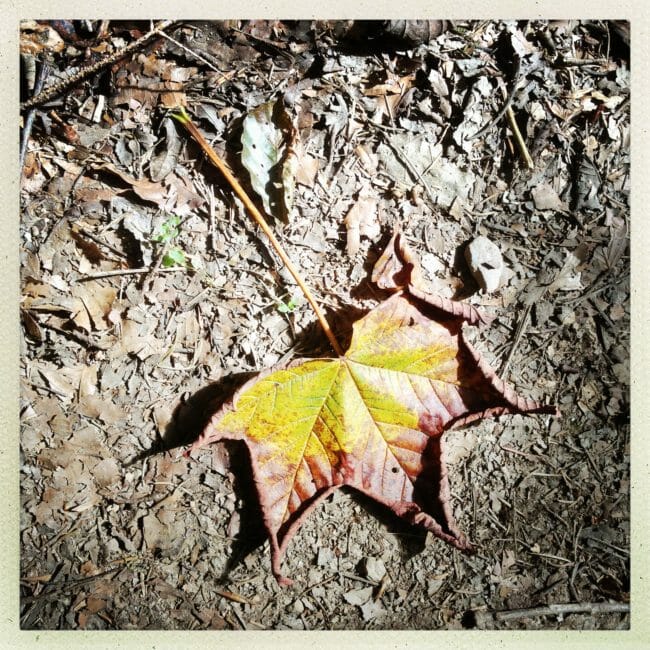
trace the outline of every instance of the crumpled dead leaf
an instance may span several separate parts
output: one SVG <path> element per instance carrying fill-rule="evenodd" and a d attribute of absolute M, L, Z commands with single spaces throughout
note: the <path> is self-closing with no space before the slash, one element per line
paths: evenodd
<path fill-rule="evenodd" d="M 166 134 L 160 150 L 152 157 L 149 167 L 150 177 L 153 182 L 158 182 L 164 179 L 176 166 L 181 148 L 182 142 L 177 132 L 174 120 L 168 117 L 163 120 L 163 126 Z"/>
<path fill-rule="evenodd" d="M 347 230 L 347 237 L 346 252 L 351 258 L 359 251 L 360 245 L 360 239 L 362 236 L 374 240 L 381 232 L 377 217 L 378 200 L 374 198 L 366 195 L 361 195 L 349 210 L 344 220 Z"/>
<path fill-rule="evenodd" d="M 90 281 L 85 283 L 75 285 L 71 293 L 75 297 L 72 319 L 76 326 L 89 332 L 105 330 L 112 326 L 107 319 L 117 295 L 117 290 L 112 287 L 103 285 L 96 281 Z"/>
<path fill-rule="evenodd" d="M 138 180 L 123 172 L 113 165 L 108 163 L 92 165 L 92 168 L 98 171 L 104 171 L 117 177 L 126 184 L 143 200 L 153 203 L 159 207 L 163 208 L 167 200 L 167 192 L 162 184 L 158 182 L 154 182 L 143 179 Z"/>

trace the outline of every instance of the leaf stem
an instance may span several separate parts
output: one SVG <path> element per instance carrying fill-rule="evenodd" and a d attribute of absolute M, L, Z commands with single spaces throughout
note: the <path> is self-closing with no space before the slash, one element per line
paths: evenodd
<path fill-rule="evenodd" d="M 229 183 L 237 196 L 241 199 L 251 216 L 264 232 L 275 250 L 299 286 L 315 313 L 323 330 L 335 352 L 340 356 L 345 355 L 317 302 L 296 268 L 278 241 L 261 213 L 249 197 L 236 178 L 203 136 L 184 109 L 179 110 L 171 115 L 180 122 L 199 145 L 213 165 L 218 168 Z"/>

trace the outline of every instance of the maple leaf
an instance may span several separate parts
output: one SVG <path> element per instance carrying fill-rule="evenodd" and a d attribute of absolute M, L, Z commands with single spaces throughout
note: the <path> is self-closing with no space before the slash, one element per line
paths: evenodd
<path fill-rule="evenodd" d="M 374 281 L 397 292 L 354 323 L 352 340 L 346 354 L 338 358 L 302 359 L 266 371 L 243 386 L 212 418 L 188 453 L 208 443 L 224 440 L 243 440 L 250 454 L 253 477 L 271 547 L 272 570 L 280 585 L 292 582 L 281 574 L 281 561 L 288 543 L 308 514 L 335 489 L 344 486 L 352 487 L 391 509 L 398 517 L 425 529 L 461 550 L 473 549 L 455 523 L 449 503 L 450 491 L 444 459 L 444 431 L 477 419 L 511 413 L 556 413 L 556 409 L 519 396 L 506 385 L 463 337 L 463 323 L 485 321 L 474 308 L 428 294 L 414 258 L 396 234 L 375 267 Z"/>

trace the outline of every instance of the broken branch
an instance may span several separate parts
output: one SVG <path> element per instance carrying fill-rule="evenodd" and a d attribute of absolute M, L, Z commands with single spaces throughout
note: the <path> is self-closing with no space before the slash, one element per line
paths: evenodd
<path fill-rule="evenodd" d="M 31 98 L 20 105 L 21 112 L 22 111 L 38 106 L 53 99 L 81 81 L 112 65 L 126 56 L 137 50 L 153 38 L 159 36 L 161 31 L 168 28 L 178 21 L 166 20 L 156 25 L 154 28 L 132 43 L 95 63 L 91 65 L 84 67 L 76 73 L 36 94 Z"/>
<path fill-rule="evenodd" d="M 552 604 L 545 606 L 494 612 L 483 612 L 475 611 L 477 627 L 482 628 L 488 620 L 503 622 L 517 620 L 523 618 L 543 616 L 555 616 L 562 617 L 571 614 L 587 614 L 592 615 L 614 613 L 629 613 L 630 607 L 628 603 L 613 602 L 599 602 L 595 603 L 578 603 Z"/>

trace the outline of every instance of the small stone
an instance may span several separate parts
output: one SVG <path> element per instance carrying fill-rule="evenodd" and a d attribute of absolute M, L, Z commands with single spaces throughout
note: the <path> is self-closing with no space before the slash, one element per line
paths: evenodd
<path fill-rule="evenodd" d="M 328 566 L 335 558 L 334 554 L 330 548 L 326 547 L 322 547 L 318 549 L 317 560 L 317 566 Z"/>
<path fill-rule="evenodd" d="M 369 599 L 369 601 L 360 606 L 361 611 L 362 615 L 364 621 L 368 621 L 378 617 L 386 613 L 380 602 L 375 602 Z"/>
<path fill-rule="evenodd" d="M 365 575 L 368 579 L 379 583 L 386 573 L 386 568 L 381 560 L 373 557 L 367 557 L 364 564 L 364 571 Z"/>
<path fill-rule="evenodd" d="M 474 278 L 484 292 L 489 293 L 496 291 L 499 287 L 504 269 L 503 259 L 499 248 L 490 240 L 483 236 L 479 236 L 472 241 L 467 247 L 465 253 L 465 257 L 470 270 Z"/>
<path fill-rule="evenodd" d="M 306 608 L 301 600 L 296 600 L 293 604 L 293 611 L 298 615 L 302 614 Z"/>
<path fill-rule="evenodd" d="M 365 604 L 371 600 L 373 591 L 373 587 L 364 587 L 366 588 L 353 589 L 342 595 L 346 602 L 353 605 L 361 606 Z"/>
<path fill-rule="evenodd" d="M 566 209 L 566 206 L 551 185 L 544 183 L 539 183 L 531 192 L 531 193 L 536 210 L 548 210 L 561 211 Z"/>

